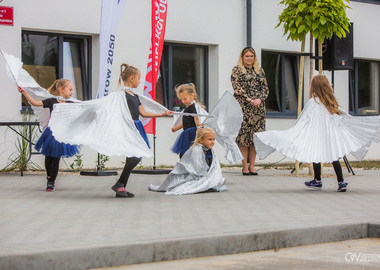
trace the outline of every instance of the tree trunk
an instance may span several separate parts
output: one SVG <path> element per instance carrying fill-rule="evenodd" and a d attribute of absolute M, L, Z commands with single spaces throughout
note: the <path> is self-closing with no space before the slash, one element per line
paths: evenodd
<path fill-rule="evenodd" d="M 303 87 L 304 67 L 304 63 L 305 41 L 306 37 L 305 35 L 301 43 L 301 52 L 300 65 L 299 78 L 298 97 L 298 102 L 297 119 L 300 114 L 302 109 L 302 93 Z M 299 161 L 296 161 L 295 168 L 295 175 L 299 176 Z"/>
<path fill-rule="evenodd" d="M 322 55 L 323 57 L 322 48 L 322 44 L 321 40 L 318 39 L 318 56 L 322 58 L 319 59 L 319 74 L 322 75 L 323 71 L 323 62 Z M 321 175 L 323 175 L 323 163 L 321 163 Z"/>
<path fill-rule="evenodd" d="M 309 86 L 310 88 L 310 84 L 313 77 L 314 71 L 314 60 L 311 56 L 309 66 L 310 67 L 309 74 Z M 310 46 L 309 50 L 310 52 L 310 56 L 314 55 L 313 54 L 313 50 L 314 38 L 312 34 L 312 30 L 310 30 L 310 42 L 309 40 Z M 308 166 L 308 174 L 311 175 L 313 174 L 313 168 L 312 163 L 309 163 Z"/>
<path fill-rule="evenodd" d="M 320 68 L 318 68 L 320 76 L 323 72 L 323 62 L 322 58 L 319 58 L 318 61 L 318 66 Z M 322 57 L 322 44 L 321 40 L 318 39 L 318 57 Z"/>

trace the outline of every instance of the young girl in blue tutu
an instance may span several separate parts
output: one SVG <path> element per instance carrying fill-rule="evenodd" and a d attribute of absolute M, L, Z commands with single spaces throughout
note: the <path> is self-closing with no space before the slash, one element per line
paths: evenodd
<path fill-rule="evenodd" d="M 195 138 L 196 134 L 197 127 L 201 125 L 198 116 L 188 116 L 184 115 L 182 118 L 182 122 L 172 128 L 172 132 L 175 132 L 183 127 L 182 133 L 180 134 L 172 148 L 172 152 L 179 154 L 180 158 L 182 157 L 184 153 L 188 150 L 193 143 Z M 186 107 L 183 112 L 186 113 L 203 113 L 205 108 L 201 105 L 197 99 L 197 95 L 194 83 L 188 83 L 186 84 L 182 84 L 176 87 L 177 96 Z"/>
<path fill-rule="evenodd" d="M 36 150 L 40 151 L 45 157 L 45 167 L 47 175 L 47 184 L 46 191 L 50 192 L 55 190 L 55 182 L 59 169 L 59 162 L 61 157 L 70 157 L 79 153 L 79 147 L 77 146 L 58 142 L 53 136 L 49 127 L 47 127 L 40 137 L 35 146 Z M 52 95 L 59 96 L 65 99 L 70 99 L 73 93 L 73 85 L 71 81 L 66 79 L 57 79 L 48 90 Z M 26 91 L 22 87 L 18 87 L 19 92 L 23 94 L 30 104 L 34 106 L 41 106 L 49 109 L 51 114 L 54 108 L 54 104 L 61 103 L 73 103 L 68 100 L 62 100 L 55 98 L 50 98 L 42 100 L 36 100 Z"/>
<path fill-rule="evenodd" d="M 124 86 L 122 88 L 125 93 L 125 97 L 127 101 L 129 111 L 136 127 L 142 137 L 150 149 L 149 144 L 147 136 L 144 127 L 139 119 L 139 115 L 145 118 L 149 118 L 167 116 L 171 115 L 173 113 L 170 111 L 166 111 L 163 113 L 154 113 L 145 111 L 145 110 L 139 99 L 138 95 L 132 91 L 139 86 L 140 82 L 141 75 L 140 71 L 136 68 L 127 64 L 123 63 L 121 66 L 121 73 L 119 79 L 119 86 L 122 82 Z M 134 194 L 130 192 L 125 189 L 130 175 L 135 166 L 141 161 L 141 157 L 126 157 L 125 165 L 119 179 L 112 188 L 116 193 L 116 197 L 134 197 Z"/>

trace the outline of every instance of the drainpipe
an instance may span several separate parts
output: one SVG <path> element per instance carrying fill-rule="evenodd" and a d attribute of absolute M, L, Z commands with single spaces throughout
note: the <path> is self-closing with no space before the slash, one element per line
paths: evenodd
<path fill-rule="evenodd" d="M 252 0 L 246 0 L 246 20 L 247 28 L 246 26 L 247 31 L 246 36 L 247 34 L 247 39 L 246 37 L 247 42 L 247 46 L 252 46 Z"/>

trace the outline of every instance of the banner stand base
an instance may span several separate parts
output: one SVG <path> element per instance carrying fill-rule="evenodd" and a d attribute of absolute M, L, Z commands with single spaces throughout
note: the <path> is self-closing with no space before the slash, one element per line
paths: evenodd
<path fill-rule="evenodd" d="M 172 171 L 169 169 L 147 169 L 145 170 L 132 170 L 132 173 L 137 174 L 168 174 Z"/>
<path fill-rule="evenodd" d="M 81 170 L 80 175 L 93 176 L 107 176 L 118 175 L 117 171 L 82 171 Z"/>

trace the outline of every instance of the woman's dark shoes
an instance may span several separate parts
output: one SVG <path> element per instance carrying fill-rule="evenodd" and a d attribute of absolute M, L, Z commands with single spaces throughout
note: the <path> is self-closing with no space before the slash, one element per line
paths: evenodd
<path fill-rule="evenodd" d="M 251 175 L 251 172 L 244 173 L 246 172 L 242 171 L 242 174 L 245 176 Z"/>
<path fill-rule="evenodd" d="M 257 175 L 259 174 L 255 171 L 250 171 L 250 173 L 248 174 L 253 175 Z"/>

